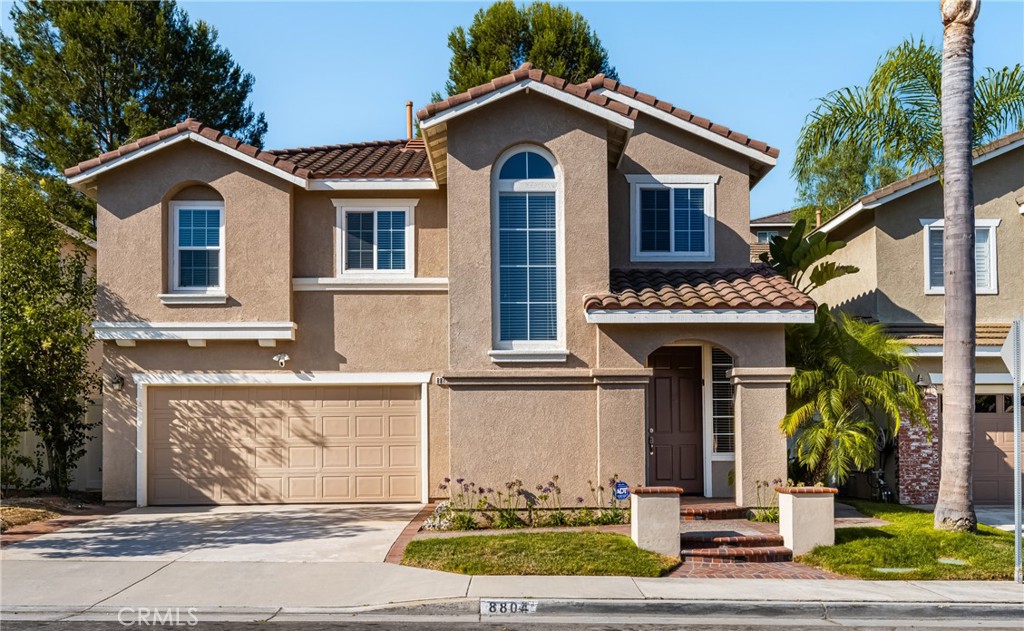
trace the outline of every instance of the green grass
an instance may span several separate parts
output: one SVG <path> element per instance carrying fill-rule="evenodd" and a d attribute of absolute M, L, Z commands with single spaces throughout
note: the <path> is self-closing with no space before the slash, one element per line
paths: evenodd
<path fill-rule="evenodd" d="M 980 525 L 977 534 L 947 532 L 933 530 L 933 514 L 898 505 L 843 500 L 866 515 L 891 522 L 890 526 L 876 527 L 842 528 L 836 530 L 836 545 L 818 548 L 798 558 L 800 562 L 852 577 L 881 580 L 915 580 L 919 579 L 986 580 L 1013 579 L 1013 537 L 1011 533 Z M 912 573 L 880 573 L 873 568 L 916 568 Z M 965 561 L 966 565 L 950 565 L 938 563 L 939 557 Z"/>
<path fill-rule="evenodd" d="M 677 565 L 678 561 L 636 547 L 630 538 L 619 534 L 592 532 L 542 532 L 421 539 L 410 542 L 403 556 L 403 565 L 474 575 L 559 575 L 657 577 L 667 572 Z"/>

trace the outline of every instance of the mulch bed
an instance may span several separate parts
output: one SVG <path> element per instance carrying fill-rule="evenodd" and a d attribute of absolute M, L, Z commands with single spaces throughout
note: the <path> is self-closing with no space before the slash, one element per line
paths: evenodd
<path fill-rule="evenodd" d="M 16 505 L 31 508 L 39 508 L 61 514 L 59 517 L 11 527 L 0 535 L 0 548 L 47 534 L 69 527 L 76 526 L 132 508 L 129 504 L 119 505 L 102 504 L 92 495 L 80 494 L 70 498 L 64 498 L 53 496 L 30 496 L 23 492 L 6 494 L 2 501 L 6 505 Z"/>

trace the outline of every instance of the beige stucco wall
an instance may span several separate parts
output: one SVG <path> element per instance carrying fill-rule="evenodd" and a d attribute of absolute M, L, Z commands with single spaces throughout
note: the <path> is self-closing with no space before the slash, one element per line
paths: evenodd
<path fill-rule="evenodd" d="M 300 278 L 336 276 L 337 272 L 336 229 L 337 209 L 332 200 L 355 199 L 414 199 L 419 200 L 414 210 L 415 250 L 415 276 L 435 278 L 448 276 L 446 194 L 444 190 L 435 191 L 339 192 L 296 190 L 295 194 L 294 239 L 294 276 Z"/>
<path fill-rule="evenodd" d="M 749 265 L 749 164 L 748 159 L 723 147 L 677 129 L 665 123 L 641 115 L 636 122 L 634 131 L 618 168 L 608 168 L 610 248 L 611 267 L 667 267 L 664 262 L 634 263 L 630 261 L 630 188 L 625 176 L 629 174 L 674 175 L 721 175 L 716 188 L 715 229 L 715 261 L 711 263 L 671 263 L 670 267 L 745 267 Z"/>
<path fill-rule="evenodd" d="M 863 270 L 858 274 L 832 282 L 811 295 L 816 299 L 858 314 L 873 316 L 884 322 L 901 323 L 942 323 L 944 295 L 925 295 L 924 233 L 920 219 L 941 219 L 943 214 L 942 189 L 938 184 L 932 184 L 863 213 L 864 217 L 834 231 L 834 235 L 847 241 L 847 247 L 836 253 L 833 260 L 858 265 Z M 1024 259 L 1024 218 L 1015 199 L 1024 189 L 1024 151 L 1016 150 L 978 164 L 975 168 L 976 219 L 1000 219 L 996 232 L 998 281 L 998 294 L 978 294 L 977 299 L 978 323 L 1005 323 L 1021 312 L 1024 301 L 1024 274 L 1020 273 Z"/>
<path fill-rule="evenodd" d="M 168 322 L 181 321 L 291 321 L 291 183 L 197 143 L 185 142 L 166 148 L 157 155 L 145 156 L 97 178 L 97 233 L 101 244 L 98 251 L 99 320 Z M 169 203 L 181 191 L 199 184 L 207 185 L 223 198 L 225 205 L 226 283 L 227 305 L 163 305 L 157 296 L 169 289 Z"/>

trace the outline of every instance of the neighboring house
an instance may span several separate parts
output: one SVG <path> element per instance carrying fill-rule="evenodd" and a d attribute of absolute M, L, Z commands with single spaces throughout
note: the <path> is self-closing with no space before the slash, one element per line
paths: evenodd
<path fill-rule="evenodd" d="M 816 300 L 867 319 L 884 323 L 889 330 L 915 346 L 919 381 L 924 387 L 933 434 L 930 440 L 925 429 L 904 425 L 898 438 L 899 497 L 906 504 L 934 504 L 938 489 L 940 452 L 944 298 L 942 237 L 943 207 L 941 187 L 931 172 L 923 172 L 871 192 L 819 228 L 849 244 L 833 258 L 859 267 L 861 272 L 831 282 L 813 294 Z M 998 353 L 1011 323 L 1024 309 L 1024 132 L 1013 133 L 975 150 L 974 184 L 976 225 L 977 325 L 977 372 L 973 491 L 978 504 L 1009 503 L 1012 499 L 1012 412 L 1011 379 Z"/>
<path fill-rule="evenodd" d="M 750 258 L 752 262 L 760 261 L 760 254 L 767 251 L 772 238 L 778 236 L 784 238 L 788 236 L 795 222 L 792 218 L 792 211 L 785 211 L 749 220 L 749 234 L 751 254 Z"/>
<path fill-rule="evenodd" d="M 86 422 L 95 424 L 85 448 L 85 454 L 78 462 L 72 478 L 70 489 L 81 491 L 99 491 L 102 486 L 102 442 L 101 437 L 102 403 L 100 393 L 97 392 L 89 402 L 86 417 Z M 95 270 L 96 260 L 96 241 L 63 223 L 55 222 L 57 226 L 65 235 L 61 240 L 61 256 L 68 256 L 79 251 L 85 253 L 89 270 Z M 32 432 L 24 432 L 21 436 L 19 446 L 20 453 L 34 459 L 39 441 Z M 103 357 L 101 344 L 97 341 L 88 352 L 89 362 L 97 372 L 101 369 Z M 18 472 L 27 482 L 37 475 L 30 470 L 22 468 Z"/>
<path fill-rule="evenodd" d="M 100 339 L 104 339 L 104 380 L 125 379 L 124 391 L 104 390 L 104 496 L 140 504 L 419 501 L 446 494 L 437 488 L 446 476 L 498 488 L 517 477 L 530 485 L 558 474 L 565 498 L 589 497 L 588 481 L 600 484 L 616 473 L 630 485 L 680 485 L 689 493 L 754 502 L 756 482 L 786 477 L 787 443 L 777 424 L 785 411 L 784 324 L 812 321 L 814 302 L 772 271 L 749 264 L 749 191 L 775 164 L 778 150 L 599 75 L 577 86 L 529 66 L 419 111 L 421 139 L 260 151 L 191 119 L 66 171 L 69 182 L 98 201 Z"/>

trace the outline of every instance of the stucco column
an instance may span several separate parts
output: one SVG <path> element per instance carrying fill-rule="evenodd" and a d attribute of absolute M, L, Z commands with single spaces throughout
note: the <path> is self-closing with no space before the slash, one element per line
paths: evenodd
<path fill-rule="evenodd" d="M 649 369 L 624 369 L 615 371 L 595 370 L 594 377 L 597 387 L 597 420 L 598 452 L 596 476 L 600 484 L 606 484 L 611 476 L 616 475 L 632 487 L 638 487 L 646 484 L 646 393 L 651 373 Z"/>
<path fill-rule="evenodd" d="M 786 388 L 795 369 L 785 367 L 765 368 L 734 368 L 729 373 L 730 379 L 735 388 L 735 478 L 736 502 L 738 506 L 753 506 L 757 503 L 756 484 L 759 480 L 771 483 L 775 480 L 785 481 L 787 477 L 787 439 L 778 425 L 786 412 Z"/>

